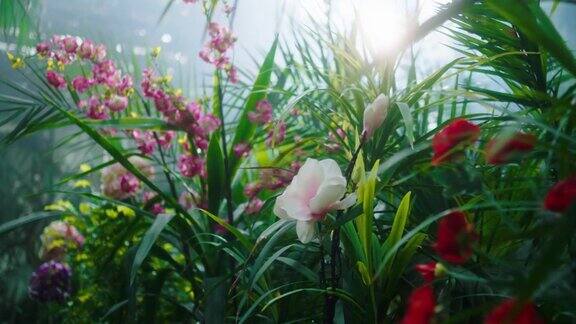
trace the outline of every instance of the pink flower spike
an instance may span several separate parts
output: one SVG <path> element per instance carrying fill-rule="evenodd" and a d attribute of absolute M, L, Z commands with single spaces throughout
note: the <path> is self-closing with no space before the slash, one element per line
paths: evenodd
<path fill-rule="evenodd" d="M 104 61 L 107 55 L 107 51 L 105 46 L 103 44 L 99 44 L 95 46 L 93 54 L 92 59 L 95 63 L 99 63 Z"/>
<path fill-rule="evenodd" d="M 250 145 L 247 143 L 242 142 L 244 143 L 239 143 L 235 145 L 233 149 L 234 155 L 238 158 L 240 158 L 248 155 L 248 154 L 251 149 Z"/>
<path fill-rule="evenodd" d="M 249 215 L 257 214 L 262 208 L 264 204 L 265 203 L 261 200 L 257 198 L 252 198 L 248 203 L 245 210 L 245 213 Z"/>
<path fill-rule="evenodd" d="M 78 41 L 76 37 L 70 36 L 68 36 L 63 39 L 63 46 L 65 51 L 70 54 L 75 54 L 78 48 Z"/>
<path fill-rule="evenodd" d="M 80 58 L 85 59 L 91 59 L 94 54 L 95 48 L 93 42 L 87 39 L 84 39 L 77 52 L 77 54 Z"/>
<path fill-rule="evenodd" d="M 46 77 L 49 84 L 57 88 L 61 89 L 66 87 L 66 81 L 62 75 L 56 72 L 50 70 L 46 72 Z"/>
<path fill-rule="evenodd" d="M 72 85 L 77 92 L 82 93 L 86 91 L 91 85 L 91 81 L 86 78 L 83 76 L 77 76 L 73 79 L 72 84 Z"/>
<path fill-rule="evenodd" d="M 272 127 L 268 134 L 266 141 L 266 143 L 269 147 L 273 147 L 281 143 L 285 138 L 287 125 L 282 121 L 280 121 L 276 127 Z"/>
<path fill-rule="evenodd" d="M 178 164 L 178 168 L 181 174 L 185 177 L 193 177 L 197 175 L 204 177 L 206 176 L 205 161 L 201 157 L 190 155 L 182 155 L 179 159 Z"/>
<path fill-rule="evenodd" d="M 38 55 L 43 56 L 48 56 L 48 55 L 50 51 L 50 45 L 46 42 L 41 42 L 36 45 L 36 51 Z"/>
<path fill-rule="evenodd" d="M 253 183 L 250 183 L 245 186 L 243 191 L 245 196 L 249 198 L 250 199 L 254 198 L 262 189 L 262 185 L 260 183 L 256 182 L 251 182 Z"/>
<path fill-rule="evenodd" d="M 116 95 L 112 95 L 109 99 L 106 100 L 106 105 L 111 111 L 115 112 L 119 112 L 125 110 L 128 105 L 128 98 L 123 96 Z"/>
<path fill-rule="evenodd" d="M 127 194 L 132 194 L 136 192 L 139 188 L 140 184 L 139 180 L 133 175 L 130 173 L 129 173 L 122 175 L 120 178 L 120 187 L 123 192 Z"/>
<path fill-rule="evenodd" d="M 101 102 L 97 97 L 93 96 L 92 97 L 88 99 L 87 106 L 88 111 L 87 112 L 87 116 L 92 119 L 101 120 L 109 119 L 108 118 L 108 114 L 105 105 L 101 103 Z"/>

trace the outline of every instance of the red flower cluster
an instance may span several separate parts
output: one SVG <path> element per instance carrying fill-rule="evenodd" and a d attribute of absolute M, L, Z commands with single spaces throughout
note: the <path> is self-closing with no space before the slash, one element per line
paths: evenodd
<path fill-rule="evenodd" d="M 427 285 L 414 289 L 411 294 L 408 301 L 408 308 L 401 322 L 403 324 L 426 324 L 430 323 L 434 315 L 436 304 L 436 302 L 433 290 L 431 286 Z"/>
<path fill-rule="evenodd" d="M 564 180 L 557 183 L 549 190 L 545 199 L 545 208 L 551 211 L 561 213 L 567 211 L 572 204 L 576 201 L 576 176 L 572 177 Z"/>
<path fill-rule="evenodd" d="M 434 153 L 432 161 L 432 165 L 439 165 L 445 162 L 452 160 L 460 155 L 460 149 L 467 145 L 469 145 L 476 141 L 480 133 L 480 127 L 464 119 L 459 118 L 454 120 L 434 136 L 432 140 L 432 145 Z"/>
<path fill-rule="evenodd" d="M 503 140 L 497 139 L 493 139 L 486 145 L 486 158 L 487 162 L 494 165 L 503 164 L 516 158 L 522 154 L 530 151 L 533 149 L 536 142 L 536 138 L 533 134 L 517 133 L 511 137 Z"/>
<path fill-rule="evenodd" d="M 535 307 L 533 303 L 529 302 L 522 304 L 518 304 L 516 300 L 512 299 L 508 299 L 492 310 L 485 319 L 484 324 L 541 324 L 545 323 L 538 315 Z"/>
<path fill-rule="evenodd" d="M 473 254 L 472 245 L 478 238 L 472 224 L 467 221 L 465 212 L 455 211 L 444 217 L 439 223 L 438 230 L 438 237 L 436 243 L 434 244 L 434 248 L 441 257 L 447 261 L 456 264 L 464 264 Z"/>

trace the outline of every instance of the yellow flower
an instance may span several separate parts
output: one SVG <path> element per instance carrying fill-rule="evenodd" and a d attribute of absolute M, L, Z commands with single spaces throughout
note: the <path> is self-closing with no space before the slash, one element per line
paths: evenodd
<path fill-rule="evenodd" d="M 81 303 L 85 303 L 89 298 L 90 300 L 91 294 L 90 292 L 89 292 L 85 292 L 83 293 L 78 296 L 78 299 Z"/>
<path fill-rule="evenodd" d="M 118 214 L 119 213 L 115 210 L 111 209 L 107 209 L 105 212 L 107 216 L 108 217 L 112 219 L 113 219 L 117 218 Z"/>
<path fill-rule="evenodd" d="M 91 170 L 91 166 L 89 164 L 85 163 L 84 163 L 82 164 L 81 164 L 79 168 L 81 172 L 87 172 Z"/>
<path fill-rule="evenodd" d="M 184 145 L 187 141 L 187 137 L 186 135 L 182 135 L 182 136 L 178 138 L 178 142 L 180 145 Z"/>
<path fill-rule="evenodd" d="M 64 200 L 57 200 L 55 203 L 45 206 L 44 210 L 51 211 L 64 211 L 72 209 L 72 205 L 70 201 Z"/>
<path fill-rule="evenodd" d="M 140 117 L 138 116 L 140 115 L 136 112 L 130 112 L 131 117 L 136 118 Z"/>
<path fill-rule="evenodd" d="M 73 185 L 74 188 L 87 188 L 91 186 L 91 185 L 90 181 L 84 179 L 76 181 Z"/>
<path fill-rule="evenodd" d="M 91 208 L 90 204 L 86 203 L 80 203 L 79 206 L 79 211 L 83 214 L 89 214 L 91 210 Z"/>
<path fill-rule="evenodd" d="M 123 214 L 125 216 L 130 218 L 135 216 L 135 212 L 131 208 L 121 205 L 120 205 L 116 208 L 118 212 Z"/>
<path fill-rule="evenodd" d="M 153 58 L 157 58 L 160 54 L 162 49 L 159 45 L 158 47 L 153 47 L 151 51 L 151 55 Z"/>
<path fill-rule="evenodd" d="M 54 68 L 54 60 L 52 59 L 48 59 L 47 62 L 47 70 L 53 70 Z"/>
<path fill-rule="evenodd" d="M 24 67 L 24 62 L 22 58 L 14 56 L 12 53 L 8 52 L 7 55 L 9 61 L 10 61 L 12 69 L 20 69 Z"/>

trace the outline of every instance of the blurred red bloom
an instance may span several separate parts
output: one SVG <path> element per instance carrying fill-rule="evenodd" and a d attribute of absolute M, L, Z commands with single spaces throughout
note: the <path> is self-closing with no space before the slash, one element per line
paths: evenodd
<path fill-rule="evenodd" d="M 484 324 L 541 324 L 545 323 L 537 314 L 534 304 L 530 302 L 523 304 L 518 304 L 516 300 L 512 299 L 508 299 L 492 310 L 485 319 Z"/>
<path fill-rule="evenodd" d="M 458 147 L 471 144 L 479 137 L 480 131 L 480 127 L 471 123 L 465 119 L 460 118 L 454 120 L 434 136 L 432 140 L 432 146 L 434 153 L 432 160 L 432 165 L 439 165 L 454 158 L 459 155 L 454 149 Z"/>
<path fill-rule="evenodd" d="M 472 245 L 478 238 L 473 226 L 467 221 L 465 213 L 458 211 L 454 211 L 440 220 L 438 228 L 438 237 L 436 243 L 434 244 L 434 248 L 441 257 L 447 261 L 456 264 L 463 264 L 470 258 L 473 252 Z"/>
<path fill-rule="evenodd" d="M 429 324 L 433 318 L 436 305 L 435 297 L 431 286 L 427 285 L 428 286 L 419 287 L 412 291 L 407 304 L 408 306 L 407 310 L 402 320 L 402 324 Z"/>
<path fill-rule="evenodd" d="M 561 213 L 567 211 L 570 206 L 576 201 L 576 176 L 572 177 L 564 180 L 557 183 L 549 190 L 545 199 L 545 208 L 551 211 L 557 212 Z"/>
<path fill-rule="evenodd" d="M 436 270 L 437 262 L 428 262 L 430 263 L 417 264 L 415 267 L 416 271 L 418 271 L 422 277 L 423 277 L 426 282 L 430 282 L 434 280 L 436 276 L 435 271 L 436 273 Z"/>
<path fill-rule="evenodd" d="M 486 145 L 486 156 L 487 162 L 494 165 L 507 163 L 509 161 L 515 158 L 519 155 L 530 151 L 533 149 L 536 142 L 536 138 L 533 134 L 519 133 L 515 133 L 512 137 L 502 140 L 494 138 Z"/>

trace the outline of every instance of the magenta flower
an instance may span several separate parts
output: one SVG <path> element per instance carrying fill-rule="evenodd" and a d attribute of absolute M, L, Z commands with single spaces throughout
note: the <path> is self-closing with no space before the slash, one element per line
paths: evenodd
<path fill-rule="evenodd" d="M 72 85 L 77 92 L 82 93 L 86 91 L 91 85 L 91 81 L 86 78 L 83 76 L 77 76 L 73 79 L 72 84 Z"/>
<path fill-rule="evenodd" d="M 46 42 L 41 42 L 36 45 L 36 51 L 38 55 L 43 56 L 48 56 L 50 49 L 50 45 Z"/>
<path fill-rule="evenodd" d="M 83 108 L 87 109 L 86 113 L 89 118 L 97 120 L 104 120 L 109 118 L 107 110 L 104 104 L 95 96 L 93 96 L 89 98 L 87 102 L 81 102 L 82 104 L 86 103 L 85 106 L 81 106 L 81 108 Z"/>
<path fill-rule="evenodd" d="M 282 121 L 281 121 L 275 126 L 277 127 L 272 127 L 269 131 L 265 143 L 270 147 L 272 147 L 280 143 L 285 139 L 287 125 Z"/>
<path fill-rule="evenodd" d="M 134 175 L 130 173 L 127 173 L 120 176 L 120 188 L 122 192 L 130 196 L 136 193 L 138 190 L 140 186 L 140 182 L 139 181 Z"/>
<path fill-rule="evenodd" d="M 66 81 L 62 75 L 54 71 L 50 70 L 46 72 L 46 77 L 49 84 L 57 88 L 65 88 L 66 86 Z"/>
<path fill-rule="evenodd" d="M 190 154 L 180 156 L 178 163 L 178 168 L 181 174 L 185 177 L 193 177 L 198 175 L 202 177 L 206 177 L 206 172 L 205 163 L 204 159 L 198 156 L 190 155 Z"/>
<path fill-rule="evenodd" d="M 75 54 L 78 48 L 78 41 L 76 37 L 70 36 L 66 36 L 62 41 L 63 47 L 66 52 L 70 54 Z"/>
<path fill-rule="evenodd" d="M 245 210 L 245 213 L 249 215 L 257 214 L 262 208 L 264 204 L 264 202 L 258 198 L 252 198 L 248 203 Z"/>
<path fill-rule="evenodd" d="M 238 158 L 240 158 L 246 156 L 247 156 L 251 149 L 251 146 L 247 143 L 243 142 L 235 145 L 233 148 L 234 155 Z"/>
<path fill-rule="evenodd" d="M 263 189 L 261 184 L 258 182 L 254 182 L 250 183 L 245 186 L 243 191 L 245 196 L 249 198 L 250 199 L 254 198 L 259 192 Z"/>
<path fill-rule="evenodd" d="M 94 54 L 95 49 L 94 44 L 93 42 L 87 39 L 83 41 L 78 50 L 77 53 L 78 56 L 83 59 L 91 59 Z"/>
<path fill-rule="evenodd" d="M 249 112 L 248 115 L 249 120 L 253 123 L 263 125 L 271 122 L 272 118 L 272 106 L 268 100 L 260 100 L 256 105 L 254 111 Z"/>
<path fill-rule="evenodd" d="M 119 163 L 115 163 L 103 169 L 101 179 L 101 190 L 104 195 L 113 199 L 122 200 L 132 196 L 138 191 L 140 190 L 140 181 Z M 147 177 L 151 179 L 154 177 L 154 170 L 147 160 L 137 156 L 131 156 L 128 160 Z M 139 186 L 135 186 L 137 182 Z"/>
<path fill-rule="evenodd" d="M 128 98 L 123 96 L 116 95 L 112 95 L 109 99 L 107 99 L 105 103 L 108 108 L 112 111 L 114 112 L 118 112 L 122 111 L 127 108 L 128 104 Z"/>

